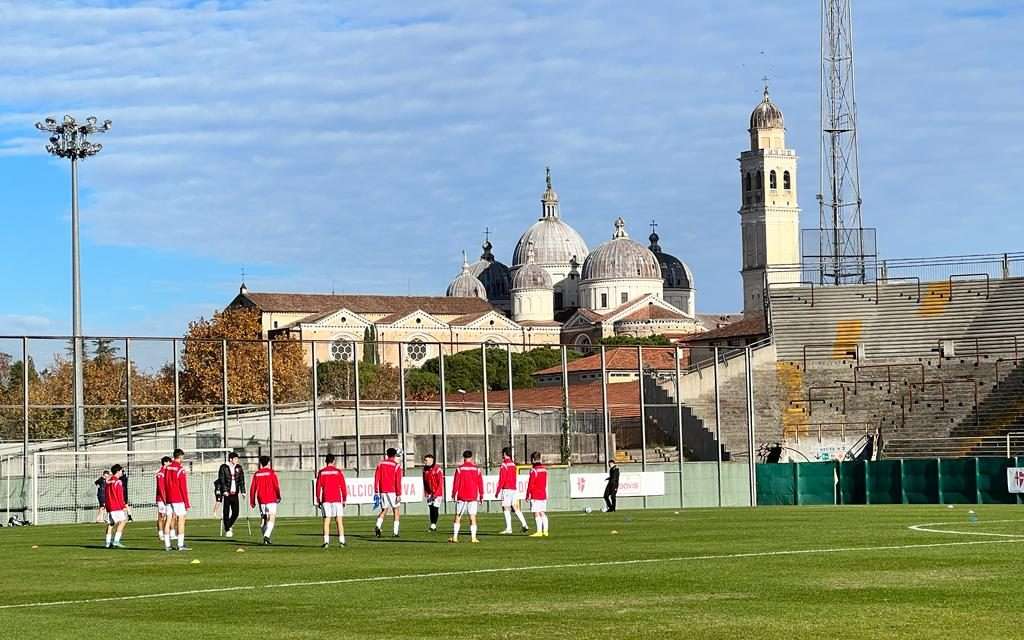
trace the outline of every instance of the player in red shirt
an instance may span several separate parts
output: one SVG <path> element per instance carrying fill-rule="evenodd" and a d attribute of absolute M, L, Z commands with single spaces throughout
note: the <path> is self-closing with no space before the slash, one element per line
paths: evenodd
<path fill-rule="evenodd" d="M 165 537 L 164 529 L 169 515 L 169 503 L 167 499 L 165 485 L 166 468 L 170 463 L 172 459 L 168 456 L 164 456 L 161 460 L 161 465 L 155 474 L 155 501 L 157 513 L 157 530 L 159 539 L 163 542 Z"/>
<path fill-rule="evenodd" d="M 444 498 L 444 473 L 440 466 L 435 463 L 435 458 L 432 454 L 424 455 L 423 487 L 429 511 L 430 521 L 429 530 L 436 533 L 440 506 Z"/>
<path fill-rule="evenodd" d="M 105 494 L 105 502 L 107 514 L 107 522 L 105 548 L 126 548 L 121 542 L 122 535 L 127 522 L 127 499 L 123 477 L 122 465 L 116 464 L 111 467 L 111 475 L 105 482 L 104 488 Z"/>
<path fill-rule="evenodd" d="M 330 453 L 325 456 L 325 466 L 317 472 L 314 494 L 314 500 L 323 512 L 323 548 L 328 548 L 330 543 L 330 526 L 332 517 L 336 520 L 340 546 L 344 547 L 346 543 L 343 521 L 343 509 L 348 495 L 346 482 L 343 472 L 335 464 L 335 455 Z"/>
<path fill-rule="evenodd" d="M 386 458 L 377 465 L 374 478 L 374 491 L 379 502 L 380 510 L 375 526 L 375 537 L 381 537 L 381 528 L 388 510 L 392 511 L 394 517 L 393 528 L 393 537 L 399 537 L 399 527 L 401 503 L 403 470 L 401 464 L 395 459 L 398 453 L 395 448 L 387 448 L 386 453 Z"/>
<path fill-rule="evenodd" d="M 262 522 L 261 527 L 264 545 L 270 545 L 272 532 L 275 524 L 278 503 L 281 501 L 281 495 L 280 486 L 277 474 L 270 466 L 271 461 L 269 456 L 259 456 L 259 470 L 253 474 L 249 494 L 251 508 L 259 507 Z"/>
<path fill-rule="evenodd" d="M 514 512 L 520 523 L 523 534 L 529 530 L 525 519 L 517 504 L 516 496 L 517 492 L 517 466 L 513 459 L 510 447 L 506 447 L 501 450 L 503 459 L 499 470 L 499 474 L 495 497 L 501 499 L 503 513 L 505 521 L 505 528 L 500 534 L 507 535 L 512 533 L 511 515 Z"/>
<path fill-rule="evenodd" d="M 171 463 L 164 468 L 164 481 L 165 497 L 170 506 L 170 511 L 165 523 L 164 536 L 165 547 L 167 551 L 171 550 L 172 540 L 177 539 L 177 550 L 182 551 L 187 551 L 191 549 L 185 545 L 185 525 L 187 511 L 190 507 L 186 473 L 182 463 L 184 456 L 184 451 L 180 448 L 174 450 Z"/>
<path fill-rule="evenodd" d="M 535 517 L 537 531 L 530 537 L 548 537 L 548 519 L 546 515 L 547 489 L 548 471 L 541 462 L 541 456 L 539 452 L 532 452 L 531 457 L 532 468 L 530 472 L 526 497 L 531 503 L 531 509 Z"/>
<path fill-rule="evenodd" d="M 461 522 L 461 517 L 466 512 L 469 516 L 470 521 L 471 543 L 479 542 L 477 538 L 477 510 L 484 497 L 484 485 L 482 471 L 474 464 L 472 451 L 466 449 L 463 453 L 463 463 L 455 470 L 452 493 L 452 497 L 456 502 L 456 511 L 453 526 L 453 534 L 448 542 L 457 543 Z"/>

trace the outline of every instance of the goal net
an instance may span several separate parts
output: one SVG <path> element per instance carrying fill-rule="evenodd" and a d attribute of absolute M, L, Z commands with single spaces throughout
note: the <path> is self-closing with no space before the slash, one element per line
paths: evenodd
<path fill-rule="evenodd" d="M 116 463 L 123 466 L 132 518 L 136 520 L 156 520 L 155 491 L 155 474 L 160 466 L 160 459 L 170 453 L 164 450 L 136 451 L 117 451 L 41 452 L 34 454 L 32 472 L 32 504 L 31 519 L 34 524 L 82 523 L 96 521 L 99 509 L 97 480 Z M 190 517 L 204 518 L 213 517 L 215 500 L 214 485 L 220 464 L 224 462 L 231 448 L 188 450 L 182 463 L 186 471 L 191 505 Z"/>

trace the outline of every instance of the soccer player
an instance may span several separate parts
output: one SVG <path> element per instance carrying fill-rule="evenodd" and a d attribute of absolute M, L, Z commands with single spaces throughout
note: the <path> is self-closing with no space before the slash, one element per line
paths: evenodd
<path fill-rule="evenodd" d="M 529 530 L 525 518 L 516 503 L 517 483 L 517 466 L 513 459 L 510 447 L 506 447 L 501 450 L 503 459 L 499 471 L 499 475 L 495 497 L 500 498 L 505 521 L 505 528 L 500 534 L 507 535 L 512 534 L 511 514 L 514 512 L 520 523 L 523 534 Z"/>
<path fill-rule="evenodd" d="M 616 511 L 617 503 L 617 495 L 620 479 L 620 470 L 613 459 L 609 459 L 609 475 L 606 480 L 606 487 L 603 496 L 605 503 L 604 511 L 610 513 Z"/>
<path fill-rule="evenodd" d="M 471 543 L 477 543 L 477 514 L 478 506 L 484 499 L 484 485 L 482 472 L 474 463 L 472 459 L 473 455 L 472 451 L 466 449 L 463 453 L 463 463 L 455 469 L 452 496 L 456 503 L 456 511 L 453 526 L 453 534 L 448 542 L 457 543 L 460 529 L 462 514 L 469 514 L 470 523 Z"/>
<path fill-rule="evenodd" d="M 393 528 L 393 537 L 399 537 L 399 529 L 403 472 L 401 464 L 396 460 L 397 452 L 396 448 L 387 448 L 386 457 L 376 467 L 374 479 L 374 491 L 379 500 L 380 510 L 375 526 L 375 537 L 382 537 L 381 528 L 388 510 L 392 512 L 394 517 Z"/>
<path fill-rule="evenodd" d="M 444 498 L 444 473 L 440 466 L 436 464 L 434 455 L 428 454 L 423 457 L 423 489 L 429 511 L 430 523 L 429 528 L 430 532 L 436 532 L 440 505 Z"/>
<path fill-rule="evenodd" d="M 531 501 L 531 509 L 534 515 L 537 529 L 530 537 L 548 537 L 548 520 L 546 514 L 547 490 L 547 481 L 548 477 L 547 470 L 541 462 L 541 456 L 539 452 L 532 452 L 531 458 L 532 467 L 529 476 L 526 498 Z"/>
<path fill-rule="evenodd" d="M 223 535 L 228 538 L 233 537 L 233 526 L 239 515 L 239 494 L 245 494 L 245 479 L 243 467 L 238 463 L 239 457 L 237 452 L 232 451 L 228 456 L 226 463 L 220 465 L 218 472 L 218 478 L 215 484 L 216 498 L 218 502 L 222 502 Z"/>
<path fill-rule="evenodd" d="M 105 543 L 105 548 L 125 548 L 121 540 L 127 520 L 127 497 L 124 484 L 122 480 L 123 471 L 121 465 L 115 463 L 110 470 L 110 475 L 104 483 L 105 501 L 107 516 L 107 523 Z"/>
<path fill-rule="evenodd" d="M 281 500 L 280 486 L 277 474 L 270 466 L 271 461 L 269 456 L 264 455 L 259 457 L 259 470 L 253 474 L 249 495 L 250 507 L 255 509 L 258 504 L 262 522 L 261 527 L 264 545 L 270 545 L 272 532 L 274 528 L 278 504 Z"/>
<path fill-rule="evenodd" d="M 165 468 L 164 484 L 165 488 L 165 496 L 170 504 L 170 513 L 165 524 L 165 549 L 170 552 L 172 541 L 176 536 L 178 551 L 187 551 L 191 549 L 185 545 L 185 527 L 187 511 L 190 507 L 186 473 L 182 463 L 184 456 L 184 451 L 179 448 L 174 450 L 171 463 Z"/>
<path fill-rule="evenodd" d="M 99 523 L 103 523 L 107 521 L 105 501 L 106 482 L 110 477 L 110 471 L 105 469 L 100 476 L 94 483 L 97 488 L 97 494 L 96 494 L 98 506 L 95 522 Z"/>
<path fill-rule="evenodd" d="M 166 469 L 172 460 L 168 455 L 161 458 L 161 465 L 155 474 L 155 499 L 157 514 L 157 530 L 159 539 L 164 542 L 165 536 L 164 529 L 168 518 L 170 517 L 169 510 L 169 502 L 166 496 L 166 489 L 165 485 Z"/>
<path fill-rule="evenodd" d="M 328 453 L 325 457 L 325 466 L 317 472 L 314 494 L 315 503 L 321 508 L 323 515 L 323 548 L 328 548 L 330 543 L 330 527 L 332 517 L 336 520 L 338 532 L 338 542 L 341 547 L 346 546 L 343 521 L 343 508 L 348 496 L 346 481 L 341 469 L 335 466 L 335 454 Z"/>

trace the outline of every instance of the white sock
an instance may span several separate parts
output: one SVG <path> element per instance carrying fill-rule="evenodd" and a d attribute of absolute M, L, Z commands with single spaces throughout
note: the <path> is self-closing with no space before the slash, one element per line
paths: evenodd
<path fill-rule="evenodd" d="M 272 521 L 268 521 L 265 531 L 264 536 L 268 538 L 271 537 L 272 532 L 274 527 L 274 522 Z"/>
<path fill-rule="evenodd" d="M 180 547 L 184 546 L 185 534 L 181 533 L 177 535 L 178 547 Z"/>
<path fill-rule="evenodd" d="M 543 532 L 543 517 L 539 514 L 535 514 L 535 527 L 538 532 Z"/>
<path fill-rule="evenodd" d="M 105 544 L 106 546 L 110 546 L 111 542 L 111 534 L 109 531 L 106 533 L 105 540 Z"/>
<path fill-rule="evenodd" d="M 471 537 L 472 539 L 476 539 L 477 533 L 477 525 L 475 524 L 471 524 L 470 527 Z"/>
<path fill-rule="evenodd" d="M 522 511 L 516 509 L 515 513 L 522 527 L 527 527 L 527 523 Z"/>
<path fill-rule="evenodd" d="M 177 535 L 176 530 L 172 528 L 170 531 L 170 538 L 173 539 L 177 537 Z"/>
<path fill-rule="evenodd" d="M 382 527 L 384 520 L 383 514 L 377 518 L 376 523 L 376 528 L 379 529 Z"/>
<path fill-rule="evenodd" d="M 166 550 L 171 548 L 172 538 L 170 535 L 166 535 L 163 539 L 165 546 Z"/>
<path fill-rule="evenodd" d="M 345 544 L 346 542 L 344 534 L 340 534 L 339 537 L 339 541 L 341 544 Z"/>
<path fill-rule="evenodd" d="M 329 544 L 330 537 L 329 534 L 325 534 L 323 537 L 324 541 L 324 544 Z"/>
<path fill-rule="evenodd" d="M 545 514 L 543 517 L 543 530 L 546 535 L 549 531 L 549 520 L 547 515 Z"/>
<path fill-rule="evenodd" d="M 119 531 L 115 533 L 114 537 L 114 541 L 115 543 L 119 543 L 121 539 L 123 533 Z"/>
<path fill-rule="evenodd" d="M 395 520 L 393 524 L 393 534 L 397 536 L 398 534 L 399 536 L 399 521 Z"/>
<path fill-rule="evenodd" d="M 506 510 L 504 511 L 505 527 L 506 530 L 511 530 L 511 516 L 510 511 Z"/>
<path fill-rule="evenodd" d="M 453 539 L 457 539 L 459 534 L 460 526 L 461 525 L 457 522 L 453 524 Z"/>

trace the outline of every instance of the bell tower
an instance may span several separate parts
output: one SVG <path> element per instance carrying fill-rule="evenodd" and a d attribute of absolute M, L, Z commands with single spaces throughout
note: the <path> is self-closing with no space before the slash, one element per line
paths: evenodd
<path fill-rule="evenodd" d="M 771 268 L 800 264 L 799 229 L 799 209 L 797 201 L 797 157 L 794 150 L 786 148 L 783 114 L 770 98 L 766 82 L 762 100 L 751 113 L 749 127 L 750 149 L 742 152 L 738 160 L 740 164 L 742 264 L 744 315 L 763 313 L 766 282 L 770 284 L 792 283 L 800 281 L 799 269 L 774 273 Z"/>

